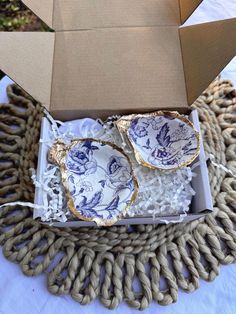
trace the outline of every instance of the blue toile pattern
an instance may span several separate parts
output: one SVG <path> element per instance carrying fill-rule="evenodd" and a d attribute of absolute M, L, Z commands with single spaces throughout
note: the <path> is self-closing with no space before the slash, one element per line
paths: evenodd
<path fill-rule="evenodd" d="M 157 116 L 151 115 L 149 116 L 144 116 L 133 118 L 128 130 L 128 136 L 132 145 L 136 152 L 143 162 L 155 168 L 170 170 L 176 168 L 178 168 L 192 160 L 197 153 L 199 146 L 198 138 L 196 132 L 192 126 L 180 119 L 166 116 Z"/>
<path fill-rule="evenodd" d="M 95 221 L 99 224 L 106 224 L 107 221 L 111 220 L 113 221 L 123 213 L 126 208 L 131 202 L 136 187 L 132 172 L 131 164 L 124 154 L 110 145 L 93 140 L 88 140 L 80 142 L 71 148 L 67 155 L 66 164 L 68 174 L 68 182 L 69 188 L 74 204 L 76 210 L 82 219 Z"/>

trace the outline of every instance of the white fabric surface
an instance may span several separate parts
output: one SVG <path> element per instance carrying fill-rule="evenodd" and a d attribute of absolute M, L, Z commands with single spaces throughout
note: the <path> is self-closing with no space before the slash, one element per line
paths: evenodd
<path fill-rule="evenodd" d="M 35 278 L 28 278 L 22 275 L 21 271 L 18 265 L 12 264 L 5 259 L 0 250 L 0 314 L 29 314 L 40 313 L 47 314 L 52 313 L 63 314 L 67 312 L 71 314 L 84 313 L 88 314 L 93 313 L 102 314 L 111 313 L 111 311 L 107 310 L 97 301 L 88 306 L 83 307 L 76 303 L 68 296 L 56 297 L 49 294 L 46 289 L 46 278 L 44 274 Z M 222 266 L 220 270 L 220 274 L 213 283 L 207 283 L 202 280 L 200 289 L 190 295 L 179 291 L 179 298 L 177 303 L 166 307 L 162 307 L 154 303 L 143 313 L 148 314 L 156 313 L 169 314 L 181 314 L 185 313 L 198 314 L 214 314 L 218 313 L 225 314 L 236 314 L 236 298 L 235 294 L 236 286 L 236 265 L 232 265 L 226 267 Z M 189 20 L 186 24 L 190 24 L 234 17 L 236 16 L 236 0 L 205 0 Z M 236 87 L 236 59 L 234 59 L 222 73 L 222 77 L 233 80 Z M 7 102 L 5 88 L 9 82 L 9 78 L 4 78 L 0 85 L 0 102 Z M 121 304 L 119 308 L 113 311 L 113 313 L 136 313 L 138 312 L 130 308 L 126 304 Z"/>

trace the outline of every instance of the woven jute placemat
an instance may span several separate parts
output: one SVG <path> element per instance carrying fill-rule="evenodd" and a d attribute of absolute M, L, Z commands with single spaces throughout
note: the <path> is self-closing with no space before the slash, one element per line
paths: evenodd
<path fill-rule="evenodd" d="M 48 291 L 54 294 L 70 294 L 78 303 L 86 305 L 98 297 L 104 306 L 112 309 L 118 306 L 123 300 L 136 309 L 146 309 L 152 300 L 165 306 L 177 301 L 179 288 L 191 293 L 198 288 L 200 278 L 211 282 L 218 274 L 220 264 L 228 264 L 236 262 L 236 178 L 210 163 L 208 165 L 211 189 L 214 201 L 215 212 L 201 219 L 188 224 L 135 226 L 131 229 L 127 226 L 116 226 L 108 228 L 83 228 L 75 230 L 65 229 L 58 229 L 47 227 L 32 219 L 32 210 L 26 207 L 5 207 L 0 210 L 0 243 L 3 247 L 3 253 L 10 261 L 18 263 L 25 275 L 36 276 L 42 273 L 46 273 Z M 38 144 L 41 119 L 43 115 L 43 108 L 14 84 L 8 88 L 10 103 L 0 105 L 0 203 L 19 201 L 33 201 L 34 189 L 31 180 L 30 168 L 35 168 L 37 163 Z M 199 112 L 206 153 L 214 155 L 216 164 L 221 164 L 236 174 L 236 115 L 232 115 L 236 108 L 236 94 L 230 81 L 217 79 L 193 105 Z M 134 280 L 141 288 L 139 293 L 135 292 L 133 286 Z M 167 286 L 164 290 L 160 287 L 160 280 L 165 280 Z"/>

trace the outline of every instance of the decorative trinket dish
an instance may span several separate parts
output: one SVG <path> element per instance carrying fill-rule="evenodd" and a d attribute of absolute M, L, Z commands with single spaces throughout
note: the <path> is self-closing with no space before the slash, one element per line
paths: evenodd
<path fill-rule="evenodd" d="M 94 221 L 100 226 L 110 226 L 122 218 L 127 211 L 130 205 L 135 201 L 138 191 L 138 184 L 133 172 L 131 163 L 124 151 L 112 143 L 93 139 L 80 139 L 72 141 L 68 146 L 62 140 L 58 140 L 54 143 L 49 152 L 49 160 L 58 165 L 60 169 L 63 184 L 68 202 L 67 203 L 68 207 L 73 214 L 80 219 L 88 221 Z"/>
<path fill-rule="evenodd" d="M 117 126 L 120 132 L 125 133 L 134 151 L 137 162 L 144 166 L 155 169 L 171 171 L 182 168 L 192 163 L 200 153 L 200 135 L 191 122 L 185 117 L 176 112 L 166 111 L 159 111 L 151 113 L 125 116 L 117 120 Z"/>

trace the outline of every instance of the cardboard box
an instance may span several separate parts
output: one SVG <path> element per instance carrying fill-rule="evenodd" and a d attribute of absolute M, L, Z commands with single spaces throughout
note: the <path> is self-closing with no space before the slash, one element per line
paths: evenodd
<path fill-rule="evenodd" d="M 42 0 L 24 0 L 24 3 L 53 28 L 55 32 L 19 33 L 0 33 L 0 68 L 18 84 L 48 109 L 56 119 L 67 120 L 82 117 L 105 117 L 112 114 L 123 114 L 153 111 L 158 109 L 177 110 L 182 113 L 189 113 L 189 107 L 194 101 L 234 56 L 236 51 L 236 43 L 234 39 L 236 31 L 236 19 L 232 19 L 185 27 L 181 26 L 202 1 L 197 0 Z M 205 163 L 203 146 L 200 157 L 201 163 L 198 178 L 192 182 L 198 196 L 193 201 L 191 214 L 186 217 L 185 222 L 201 217 L 212 209 L 207 169 Z M 124 223 L 153 223 L 153 218 L 128 218 Z M 66 223 L 66 227 L 78 227 L 78 222 Z M 87 222 L 79 222 L 84 226 L 91 225 Z M 170 221 L 177 217 L 165 217 Z M 123 220 L 117 224 L 124 224 Z M 59 227 L 65 225 L 55 224 Z"/>
<path fill-rule="evenodd" d="M 173 216 L 165 216 L 153 220 L 152 216 L 138 216 L 130 218 L 125 218 L 117 222 L 116 225 L 120 225 L 151 224 L 159 224 L 165 222 L 175 223 L 180 222 L 189 222 L 199 218 L 213 211 L 213 207 L 210 187 L 209 184 L 208 173 L 203 145 L 201 141 L 201 148 L 199 157 L 196 159 L 195 163 L 200 163 L 193 171 L 198 175 L 193 178 L 191 185 L 196 193 L 192 200 L 191 206 L 187 216 L 182 217 L 177 215 Z M 47 156 L 49 148 L 47 144 L 48 135 L 51 128 L 51 124 L 45 117 L 42 121 L 41 134 L 41 141 L 39 151 L 39 156 L 37 172 L 37 181 L 42 182 L 43 180 L 43 176 L 47 166 Z M 69 220 L 65 223 L 55 222 L 52 224 L 57 227 L 67 227 L 71 228 L 96 226 L 97 225 L 93 222 L 84 221 L 76 219 L 77 220 Z M 37 187 L 35 195 L 35 204 L 39 205 L 43 205 L 43 196 L 41 188 Z M 193 110 L 190 115 L 190 119 L 194 124 L 196 129 L 200 130 L 197 110 Z M 40 217 L 40 213 L 36 208 L 34 211 L 34 219 Z"/>
<path fill-rule="evenodd" d="M 235 54 L 236 44 L 234 37 L 236 30 L 236 19 L 227 20 L 185 27 L 179 27 L 201 2 L 200 0 L 56 0 L 25 0 L 23 1 L 56 31 L 49 33 L 21 33 L 0 33 L 0 68 L 30 94 L 48 108 L 54 117 L 63 120 L 86 116 L 105 116 L 117 113 L 146 112 L 158 109 L 169 109 L 187 113 L 189 104 L 193 102 L 232 58 Z"/>

